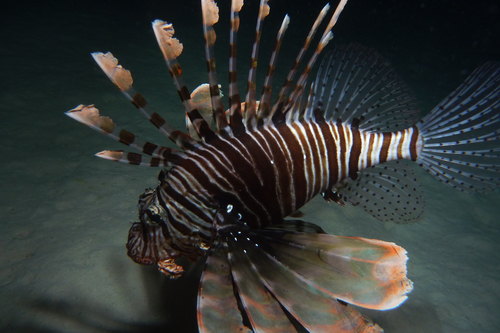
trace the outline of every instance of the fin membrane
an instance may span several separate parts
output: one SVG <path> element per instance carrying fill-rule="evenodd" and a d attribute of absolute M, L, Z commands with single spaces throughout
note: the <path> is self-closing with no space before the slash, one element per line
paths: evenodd
<path fill-rule="evenodd" d="M 358 172 L 358 178 L 355 180 L 349 180 L 343 183 L 341 187 L 337 188 L 337 193 L 339 198 L 355 206 L 360 206 L 366 211 L 379 220 L 386 222 L 391 221 L 397 223 L 406 223 L 417 222 L 423 213 L 425 205 L 423 198 L 423 193 L 421 184 L 416 178 L 414 173 L 409 163 L 403 160 L 398 160 L 376 165 Z"/>
<path fill-rule="evenodd" d="M 355 237 L 345 237 L 320 233 L 321 228 L 313 228 L 313 224 L 300 221 L 285 221 L 277 227 L 258 230 L 233 230 L 229 232 L 223 245 L 209 256 L 200 286 L 199 301 L 199 313 L 200 331 L 205 332 L 223 327 L 242 329 L 242 319 L 247 317 L 254 332 L 286 332 L 295 331 L 288 316 L 293 316 L 303 327 L 312 332 L 382 332 L 381 328 L 345 303 L 350 303 L 366 308 L 384 310 L 396 307 L 405 301 L 413 286 L 406 276 L 406 251 L 393 243 Z M 303 229 L 305 225 L 306 230 L 317 230 L 309 233 L 293 231 Z M 241 301 L 239 308 L 237 300 Z"/>
<path fill-rule="evenodd" d="M 278 302 L 273 296 L 265 287 L 245 252 L 234 242 L 229 242 L 229 261 L 231 265 L 231 271 L 237 291 L 242 302 L 243 307 L 255 332 L 291 332 L 295 331 L 292 324 Z"/>
<path fill-rule="evenodd" d="M 500 185 L 500 62 L 489 62 L 478 68 L 467 78 L 465 82 L 447 97 L 424 118 L 418 126 L 424 141 L 422 152 L 418 156 L 417 162 L 429 172 L 448 185 L 466 192 L 491 192 Z"/>
<path fill-rule="evenodd" d="M 352 125 L 355 120 L 359 120 L 359 129 L 379 132 L 400 130 L 410 127 L 418 121 L 420 114 L 416 101 L 406 84 L 402 81 L 387 60 L 382 57 L 374 50 L 358 44 L 338 45 L 331 53 L 325 56 L 320 66 L 316 79 L 312 88 L 312 95 L 306 114 L 312 114 L 315 109 L 323 110 L 326 121 L 339 120 Z"/>
<path fill-rule="evenodd" d="M 245 332 L 249 333 L 253 332 L 243 325 L 243 319 L 239 310 L 233 291 L 230 266 L 224 248 L 218 248 L 207 259 L 201 280 L 199 289 L 198 302 L 198 324 L 200 333 L 223 332 Z"/>

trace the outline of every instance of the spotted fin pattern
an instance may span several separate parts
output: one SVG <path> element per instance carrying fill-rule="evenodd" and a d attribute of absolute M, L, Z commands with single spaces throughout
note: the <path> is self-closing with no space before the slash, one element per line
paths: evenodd
<path fill-rule="evenodd" d="M 366 211 L 379 220 L 386 222 L 407 223 L 418 222 L 423 213 L 425 207 L 424 202 L 422 186 L 416 178 L 411 166 L 406 162 L 402 160 L 400 161 L 393 161 L 376 165 L 364 170 L 360 171 L 357 179 L 347 181 L 337 188 L 337 194 L 339 199 L 356 206 L 360 206 Z"/>

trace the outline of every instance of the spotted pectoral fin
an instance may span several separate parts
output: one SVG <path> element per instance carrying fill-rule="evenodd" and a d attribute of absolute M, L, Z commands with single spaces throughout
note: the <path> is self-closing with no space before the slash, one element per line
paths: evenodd
<path fill-rule="evenodd" d="M 255 239 L 258 243 L 260 248 L 268 254 L 272 260 L 289 270 L 312 286 L 334 298 L 342 300 L 348 303 L 371 309 L 385 310 L 397 307 L 407 299 L 407 295 L 412 289 L 412 282 L 407 279 L 406 263 L 408 259 L 405 250 L 396 244 L 377 240 L 354 237 L 348 237 L 325 234 L 299 233 L 289 233 L 279 234 L 273 231 L 258 231 Z"/>
<path fill-rule="evenodd" d="M 408 223 L 417 222 L 423 213 L 425 205 L 423 198 L 423 191 L 420 183 L 416 178 L 411 166 L 405 161 L 400 160 L 388 162 L 371 167 L 359 172 L 356 180 L 350 180 L 337 189 L 333 196 L 338 200 L 361 207 L 376 218 L 382 221 L 391 221 L 397 223 Z M 325 199 L 331 199 L 331 193 L 326 193 Z"/>

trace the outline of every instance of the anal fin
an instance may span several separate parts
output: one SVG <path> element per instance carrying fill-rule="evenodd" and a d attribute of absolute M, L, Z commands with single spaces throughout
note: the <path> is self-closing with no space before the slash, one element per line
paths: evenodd
<path fill-rule="evenodd" d="M 358 205 L 368 212 L 376 218 L 382 221 L 391 221 L 397 223 L 406 223 L 417 222 L 423 213 L 424 207 L 423 193 L 421 185 L 416 178 L 410 165 L 406 161 L 399 160 L 384 163 L 371 167 L 359 172 L 357 180 L 349 180 L 344 183 L 342 187 L 337 188 L 335 195 L 340 199 L 353 205 Z"/>

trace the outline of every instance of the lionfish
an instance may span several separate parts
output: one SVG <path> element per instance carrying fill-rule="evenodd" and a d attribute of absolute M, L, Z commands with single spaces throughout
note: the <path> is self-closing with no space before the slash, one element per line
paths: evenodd
<path fill-rule="evenodd" d="M 178 150 L 142 141 L 130 132 L 120 128 L 91 105 L 81 105 L 67 112 L 69 116 L 150 157 L 123 151 L 102 151 L 96 156 L 115 161 L 165 168 L 159 173 L 159 186 L 147 190 L 139 198 L 139 220 L 130 228 L 127 246 L 129 256 L 137 263 L 146 265 L 157 264 L 160 271 L 173 278 L 180 277 L 184 269 L 174 261 L 184 256 L 194 261 L 206 257 L 198 294 L 198 325 L 201 332 L 229 331 L 282 332 L 296 331 L 291 316 L 310 332 L 382 332 L 380 327 L 347 304 L 381 310 L 392 309 L 403 303 L 414 286 L 407 277 L 406 250 L 393 243 L 363 238 L 330 235 L 314 224 L 288 218 L 319 193 L 329 202 L 358 204 L 378 219 L 403 223 L 418 219 L 422 212 L 421 190 L 404 159 L 414 161 L 446 184 L 467 192 L 489 192 L 499 184 L 500 76 L 500 63 L 488 63 L 478 68 L 453 92 L 420 121 L 415 99 L 387 61 L 374 50 L 358 45 L 338 46 L 323 59 L 314 82 L 308 87 L 308 77 L 320 53 L 332 38 L 332 29 L 348 0 L 341 0 L 303 72 L 295 82 L 300 63 L 329 7 L 325 6 L 316 19 L 275 102 L 271 104 L 272 83 L 281 43 L 289 22 L 286 14 L 277 36 L 260 99 L 256 99 L 256 72 L 262 24 L 269 11 L 268 0 L 261 0 L 244 104 L 238 92 L 236 39 L 243 0 L 232 0 L 231 12 L 229 78 L 229 110 L 225 112 L 221 101 L 214 54 L 215 32 L 212 26 L 219 20 L 218 8 L 214 0 L 201 0 L 209 82 L 190 94 L 183 80 L 181 68 L 177 60 L 184 47 L 175 37 L 173 25 L 158 19 L 151 24 L 186 113 L 188 134 L 174 128 L 149 106 L 144 97 L 133 89 L 131 73 L 121 66 L 111 53 L 92 53 L 99 66 L 140 112 L 182 150 Z"/>

